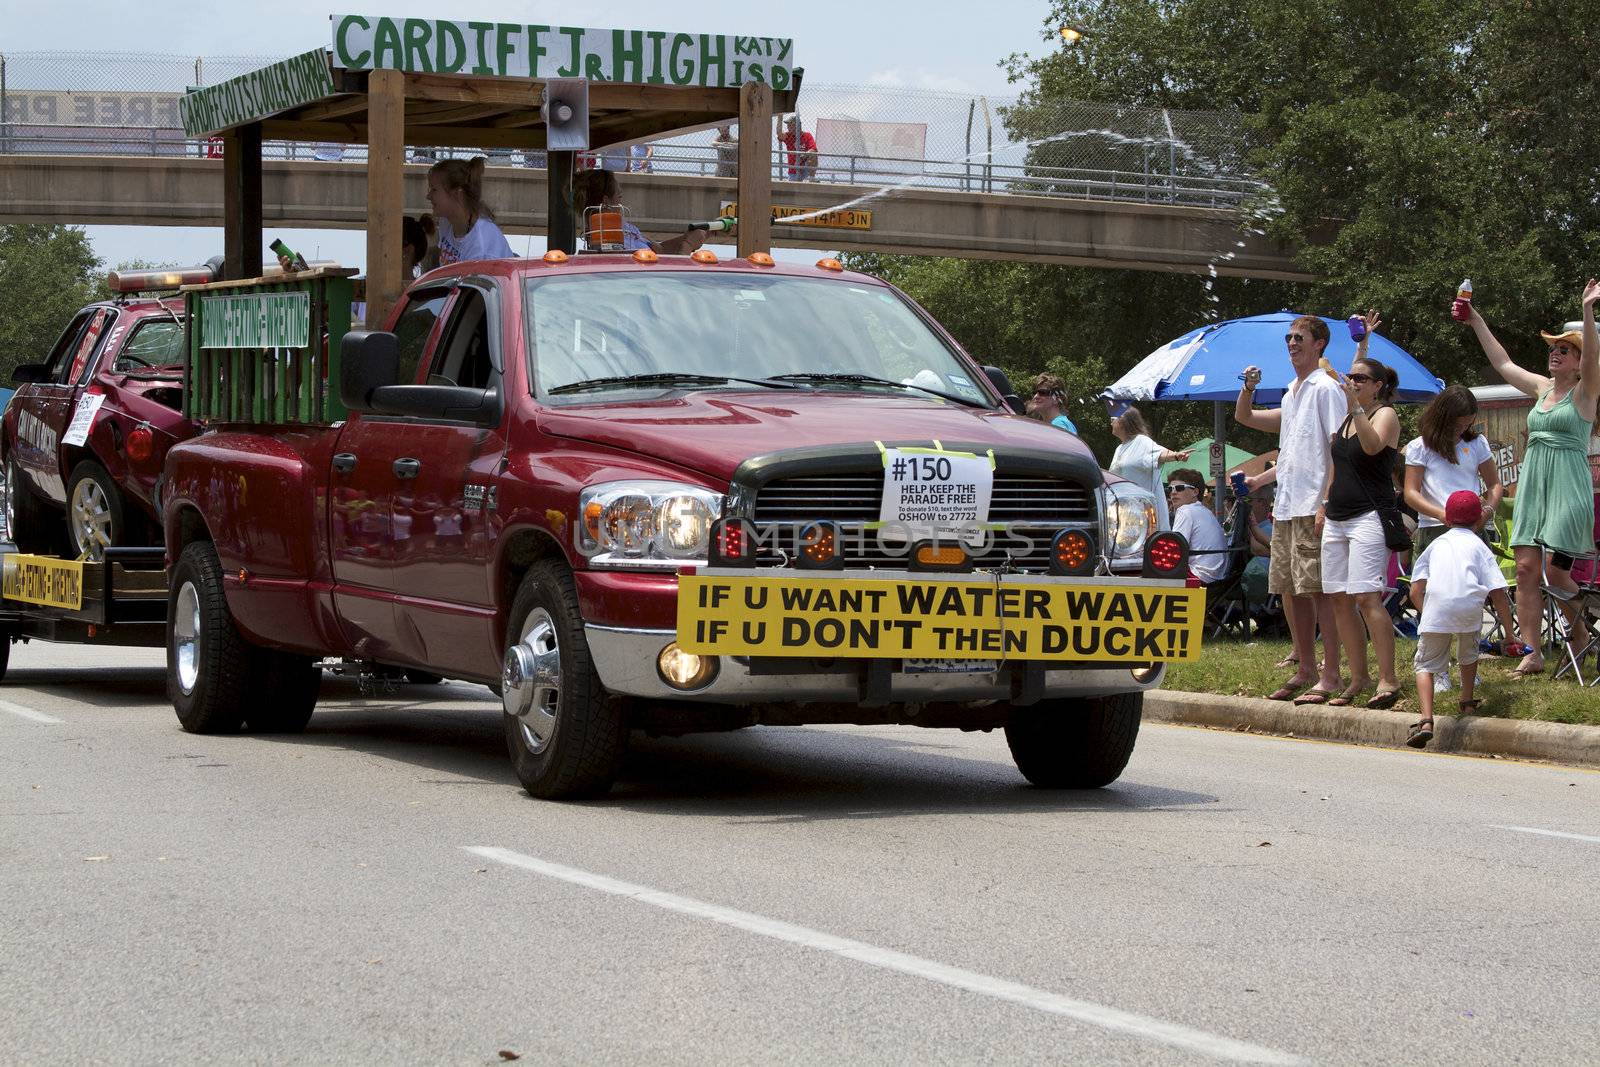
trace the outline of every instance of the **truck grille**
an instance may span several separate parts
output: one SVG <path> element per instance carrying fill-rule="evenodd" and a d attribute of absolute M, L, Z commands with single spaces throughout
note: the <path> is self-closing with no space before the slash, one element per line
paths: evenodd
<path fill-rule="evenodd" d="M 793 544 L 801 526 L 810 521 L 829 520 L 839 523 L 843 533 L 845 566 L 904 569 L 906 556 L 878 543 L 872 531 L 863 531 L 863 525 L 879 520 L 883 475 L 879 472 L 788 477 L 771 482 L 757 490 L 753 519 L 765 545 L 771 545 L 774 531 L 780 544 Z M 1051 537 L 1067 524 L 1096 524 L 1096 500 L 1093 490 L 1064 478 L 996 473 L 988 521 L 1013 525 L 1011 534 L 997 531 L 992 547 L 974 557 L 978 567 L 998 566 L 1008 561 L 1019 569 L 1042 571 L 1048 564 Z M 776 566 L 784 561 L 779 551 L 763 551 L 761 563 Z"/>

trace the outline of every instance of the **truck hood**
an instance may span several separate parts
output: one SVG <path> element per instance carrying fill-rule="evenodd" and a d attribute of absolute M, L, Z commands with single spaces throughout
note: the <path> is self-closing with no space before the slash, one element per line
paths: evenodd
<path fill-rule="evenodd" d="M 540 409 L 536 422 L 546 434 L 596 443 L 658 458 L 727 482 L 744 459 L 794 449 L 858 444 L 864 452 L 875 452 L 878 445 L 927 445 L 935 439 L 952 449 L 962 446 L 1056 451 L 1095 463 L 1091 451 L 1076 437 L 1032 419 L 908 395 L 798 390 L 781 392 L 693 392 L 662 399 Z"/>

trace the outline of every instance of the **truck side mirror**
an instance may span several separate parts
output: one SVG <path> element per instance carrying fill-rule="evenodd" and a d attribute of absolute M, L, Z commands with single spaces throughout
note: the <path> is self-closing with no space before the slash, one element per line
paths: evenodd
<path fill-rule="evenodd" d="M 11 380 L 16 384 L 36 384 L 49 382 L 51 379 L 48 366 L 44 364 L 24 364 L 16 366 L 13 370 Z"/>
<path fill-rule="evenodd" d="M 372 392 L 379 387 L 396 385 L 399 372 L 398 341 L 393 333 L 377 331 L 353 330 L 345 334 L 341 342 L 340 395 L 345 408 L 356 411 L 370 411 Z"/>
<path fill-rule="evenodd" d="M 982 369 L 990 382 L 1000 394 L 1005 403 L 1015 414 L 1025 414 L 1025 405 L 1021 398 L 1016 394 L 1013 386 L 1005 372 L 997 366 L 983 365 Z"/>

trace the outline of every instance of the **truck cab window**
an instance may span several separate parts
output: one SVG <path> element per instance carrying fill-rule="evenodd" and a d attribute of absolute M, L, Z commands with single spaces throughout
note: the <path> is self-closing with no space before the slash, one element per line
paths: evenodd
<path fill-rule="evenodd" d="M 184 361 L 183 326 L 179 320 L 148 320 L 140 324 L 119 351 L 112 369 L 114 373 L 131 373 L 144 368 L 179 365 Z"/>
<path fill-rule="evenodd" d="M 427 378 L 428 383 L 485 389 L 497 381 L 489 345 L 491 318 L 482 293 L 469 288 L 461 288 L 441 343 L 436 347 Z"/>
<path fill-rule="evenodd" d="M 396 384 L 414 384 L 417 380 L 417 373 L 429 340 L 450 294 L 448 290 L 413 293 L 394 328 L 399 350 L 399 371 Z"/>

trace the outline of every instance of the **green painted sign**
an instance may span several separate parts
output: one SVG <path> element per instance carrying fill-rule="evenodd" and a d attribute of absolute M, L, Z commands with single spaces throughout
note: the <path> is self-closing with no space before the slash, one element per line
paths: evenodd
<path fill-rule="evenodd" d="M 179 101 L 185 134 L 192 137 L 205 135 L 271 116 L 293 108 L 333 96 L 334 90 L 327 52 L 319 48 L 215 85 L 191 91 Z"/>
<path fill-rule="evenodd" d="M 202 349 L 306 348 L 309 340 L 310 301 L 307 292 L 280 292 L 243 294 L 203 298 L 200 317 Z"/>
<path fill-rule="evenodd" d="M 413 72 L 532 78 L 585 78 L 591 81 L 682 86 L 736 87 L 750 80 L 784 91 L 793 85 L 793 39 L 731 36 L 652 31 L 575 28 L 535 24 L 343 15 L 333 17 L 333 65 L 350 70 L 392 69 Z"/>

